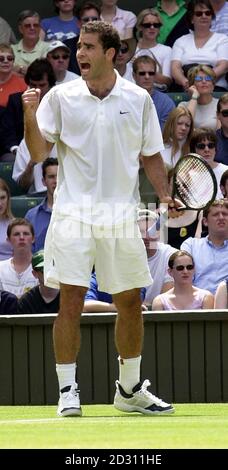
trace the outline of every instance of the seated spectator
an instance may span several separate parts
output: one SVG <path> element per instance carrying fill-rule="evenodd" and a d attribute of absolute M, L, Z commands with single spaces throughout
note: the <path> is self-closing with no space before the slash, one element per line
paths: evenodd
<path fill-rule="evenodd" d="M 12 257 L 13 251 L 12 246 L 7 239 L 7 229 L 10 222 L 12 221 L 13 217 L 11 210 L 10 197 L 11 197 L 9 188 L 6 182 L 0 177 L 0 261 Z"/>
<path fill-rule="evenodd" d="M 12 29 L 6 20 L 1 17 L 0 18 L 0 44 L 4 43 L 7 44 L 12 44 L 16 43 L 16 38 L 14 33 Z"/>
<path fill-rule="evenodd" d="M 37 12 L 30 10 L 24 10 L 19 14 L 18 21 L 18 29 L 22 37 L 22 39 L 16 44 L 12 45 L 15 57 L 14 70 L 23 76 L 26 74 L 28 66 L 37 59 L 42 57 L 46 57 L 48 47 L 47 43 L 39 39 L 40 29 L 40 16 Z"/>
<path fill-rule="evenodd" d="M 215 14 L 215 16 L 211 24 L 211 31 L 214 31 L 219 33 L 223 33 L 227 35 L 228 35 L 228 4 L 226 0 L 210 0 L 212 6 Z"/>
<path fill-rule="evenodd" d="M 189 110 L 183 107 L 179 107 L 173 109 L 170 113 L 165 123 L 163 131 L 163 140 L 165 148 L 160 152 L 164 161 L 165 165 L 170 169 L 174 168 L 174 167 L 181 156 L 183 156 L 189 153 L 190 147 L 190 141 L 192 136 L 193 130 L 193 119 L 191 114 Z"/>
<path fill-rule="evenodd" d="M 113 301 L 112 295 L 105 292 L 100 291 L 98 285 L 95 272 L 91 273 L 90 286 L 86 294 L 85 298 L 83 311 L 84 313 L 111 312 L 117 312 L 117 309 Z M 141 288 L 141 299 L 143 303 L 145 295 L 145 288 Z M 142 305 L 143 310 L 146 310 L 146 308 Z"/>
<path fill-rule="evenodd" d="M 13 315 L 17 313 L 18 300 L 16 296 L 16 295 L 13 294 L 9 292 L 2 290 L 1 283 L 0 284 L 0 315 Z"/>
<path fill-rule="evenodd" d="M 13 154 L 13 160 L 14 162 L 17 149 L 23 138 L 24 132 L 24 120 L 21 96 L 22 92 L 10 95 L 9 98 L 8 104 L 1 118 L 0 125 L 0 137 L 5 153 L 9 153 Z M 56 79 L 51 65 L 45 57 L 40 59 L 36 59 L 28 68 L 25 77 L 25 81 L 26 85 L 32 88 L 40 88 L 40 100 L 50 88 L 55 85 Z M 4 159 L 2 155 L 1 160 Z"/>
<path fill-rule="evenodd" d="M 186 20 L 186 8 L 185 1 L 181 0 L 158 0 L 155 7 L 158 11 L 162 19 L 162 25 L 159 32 L 159 35 L 157 39 L 159 43 L 172 47 L 176 39 L 177 39 L 183 35 L 188 34 L 189 30 Z"/>
<path fill-rule="evenodd" d="M 15 218 L 9 223 L 7 230 L 7 237 L 13 248 L 13 257 L 0 262 L 0 277 L 3 289 L 14 294 L 19 298 L 24 293 L 38 283 L 32 273 L 32 264 L 31 266 L 32 252 L 31 250 L 34 239 L 34 230 L 31 224 L 22 218 Z"/>
<path fill-rule="evenodd" d="M 14 64 L 14 54 L 13 50 L 11 46 L 3 43 L 4 44 L 0 44 L 0 106 L 5 107 L 7 106 L 9 95 L 13 93 L 19 92 L 23 92 L 27 87 L 25 82 L 23 78 L 18 76 L 13 70 Z"/>
<path fill-rule="evenodd" d="M 180 211 L 180 216 L 174 218 L 169 216 L 166 212 L 163 217 L 162 213 L 160 216 L 160 228 L 167 230 L 168 238 L 167 242 L 174 248 L 179 249 L 184 240 L 190 237 L 196 237 L 200 238 L 202 235 L 202 211 L 192 210 L 188 210 L 184 211 Z M 168 178 L 170 185 L 170 189 L 174 185 L 172 184 L 173 174 L 173 168 L 168 173 Z"/>
<path fill-rule="evenodd" d="M 44 286 L 44 277 L 43 273 L 44 265 L 44 256 L 43 249 L 33 254 L 32 259 L 32 272 L 34 276 L 40 284 L 32 288 L 27 292 L 22 295 L 18 301 L 18 306 L 17 313 L 20 314 L 57 313 L 59 310 L 60 297 L 59 290 Z"/>
<path fill-rule="evenodd" d="M 12 174 L 12 178 L 26 191 L 30 194 L 46 192 L 46 188 L 43 184 L 42 179 L 42 163 L 35 164 L 31 161 L 30 154 L 24 139 L 23 138 L 16 150 L 16 156 Z M 41 90 L 40 101 L 46 93 L 55 85 L 55 76 L 52 67 L 47 58 L 44 59 L 37 59 L 28 69 L 25 80 L 28 74 L 30 87 L 38 88 Z M 53 148 L 49 156 L 56 157 L 56 147 Z M 23 110 L 21 106 L 22 117 L 23 115 Z"/>
<path fill-rule="evenodd" d="M 195 270 L 193 284 L 196 287 L 209 290 L 213 294 L 214 294 L 220 282 L 227 278 L 228 252 L 228 200 L 222 199 L 213 202 L 203 213 L 203 222 L 208 228 L 208 236 L 201 238 L 193 238 L 191 237 L 184 241 L 181 246 L 181 250 L 184 250 L 191 254 L 195 262 Z"/>
<path fill-rule="evenodd" d="M 126 37 L 120 35 L 121 41 L 121 47 L 118 54 L 117 55 L 115 63 L 115 67 L 116 69 L 122 77 L 130 81 L 135 81 L 133 80 L 132 71 L 132 66 L 130 62 L 130 61 L 134 55 L 136 47 L 136 39 L 132 37 L 130 38 L 124 38 Z"/>
<path fill-rule="evenodd" d="M 226 198 L 227 200 L 228 196 L 228 168 L 222 175 L 220 182 L 220 188 L 222 193 L 225 199 Z"/>
<path fill-rule="evenodd" d="M 133 34 L 133 29 L 136 23 L 136 15 L 131 11 L 124 10 L 117 7 L 118 0 L 101 0 L 101 20 L 106 21 L 112 24 L 116 28 L 118 32 L 126 37 L 131 37 Z"/>
<path fill-rule="evenodd" d="M 76 12 L 78 20 L 79 27 L 89 21 L 96 21 L 100 19 L 100 15 L 101 11 L 100 6 L 94 1 L 85 0 L 83 3 L 79 3 L 76 7 Z M 81 73 L 78 64 L 76 55 L 77 49 L 77 44 L 79 37 L 78 35 L 77 37 L 73 37 L 68 39 L 63 40 L 63 41 L 71 51 L 69 67 L 67 68 L 71 71 L 81 76 Z"/>
<path fill-rule="evenodd" d="M 181 101 L 178 106 L 185 106 L 191 113 L 193 117 L 194 121 L 194 128 L 203 127 L 209 127 L 216 130 L 218 126 L 217 112 L 217 108 L 218 98 L 213 97 L 214 86 L 216 78 L 216 76 L 212 68 L 208 66 L 204 65 L 199 65 L 192 68 L 188 71 L 188 77 L 189 85 L 188 92 L 190 97 L 189 101 Z"/>
<path fill-rule="evenodd" d="M 227 309 L 228 307 L 228 281 L 226 280 L 220 282 L 216 290 L 215 297 L 214 309 Z"/>
<path fill-rule="evenodd" d="M 174 286 L 168 291 L 157 296 L 153 301 L 152 310 L 156 311 L 165 310 L 184 310 L 207 309 L 212 309 L 214 305 L 214 296 L 209 291 L 193 286 L 192 284 L 194 272 L 194 261 L 192 256 L 185 251 L 180 250 L 171 255 L 168 262 L 169 268 L 168 270 L 174 281 Z"/>
<path fill-rule="evenodd" d="M 54 41 L 49 44 L 47 58 L 52 66 L 55 75 L 56 81 L 56 85 L 70 81 L 80 77 L 80 76 L 68 70 L 69 63 L 70 59 L 70 50 L 65 44 L 60 41 Z"/>
<path fill-rule="evenodd" d="M 29 221 L 33 225 L 35 236 L 32 249 L 33 253 L 34 253 L 45 247 L 44 246 L 45 239 L 51 216 L 53 204 L 53 199 L 54 191 L 56 187 L 57 181 L 58 160 L 56 158 L 52 158 L 48 157 L 42 164 L 42 169 L 43 183 L 47 190 L 47 195 L 42 203 L 29 210 L 25 215 L 25 219 Z"/>
<path fill-rule="evenodd" d="M 163 129 L 165 123 L 171 111 L 175 108 L 175 104 L 171 98 L 166 94 L 161 92 L 154 88 L 154 82 L 155 76 L 156 64 L 155 60 L 147 55 L 137 57 L 133 62 L 133 77 L 137 85 L 147 90 L 153 100 L 157 113 L 161 129 Z"/>
<path fill-rule="evenodd" d="M 190 151 L 199 155 L 206 161 L 213 171 L 217 180 L 217 184 L 218 188 L 216 198 L 218 199 L 223 197 L 220 187 L 220 182 L 222 174 L 228 169 L 228 166 L 221 163 L 216 162 L 215 159 L 217 140 L 216 134 L 214 130 L 209 128 L 200 128 L 194 130 L 190 143 Z"/>
<path fill-rule="evenodd" d="M 228 93 L 224 93 L 219 99 L 217 103 L 217 117 L 219 121 L 221 127 L 216 130 L 217 140 L 217 145 L 216 152 L 215 161 L 228 165 Z"/>
<path fill-rule="evenodd" d="M 117 312 L 117 309 L 114 303 L 111 295 L 105 292 L 99 291 L 95 271 L 91 276 L 90 282 L 90 286 L 86 294 L 84 304 L 83 312 L 88 313 L 93 312 L 91 313 L 102 312 Z"/>
<path fill-rule="evenodd" d="M 168 272 L 167 273 L 168 265 L 168 260 L 171 254 L 175 252 L 176 249 L 165 243 L 158 241 L 159 235 L 156 231 L 156 221 L 157 217 L 155 212 L 149 211 L 139 211 L 138 223 L 143 241 L 145 245 L 147 253 L 148 263 L 151 275 L 153 279 L 153 284 L 147 287 L 144 302 L 147 305 L 151 305 L 155 296 L 170 289 L 173 285 L 173 281 Z"/>
<path fill-rule="evenodd" d="M 211 66 L 215 73 L 216 78 L 215 91 L 227 91 L 227 83 L 225 77 L 228 65 L 228 37 L 224 34 L 210 31 L 211 22 L 214 17 L 214 11 L 209 0 L 191 0 L 187 6 L 187 19 L 189 27 L 192 31 L 190 33 L 180 37 L 174 43 L 172 49 L 171 68 L 172 76 L 175 82 L 175 89 L 179 91 L 187 91 L 189 87 L 189 82 L 187 77 L 187 73 L 190 68 L 198 64 L 202 64 Z"/>
<path fill-rule="evenodd" d="M 157 39 L 160 28 L 162 25 L 162 20 L 157 10 L 152 8 L 148 8 L 141 11 L 138 16 L 136 25 L 137 33 L 139 38 L 135 54 L 135 58 L 144 55 L 142 56 L 148 55 L 155 60 L 156 65 L 155 70 L 154 83 L 154 87 L 166 92 L 172 82 L 171 73 L 171 53 L 172 51 L 170 47 L 163 44 L 158 44 Z"/>
<path fill-rule="evenodd" d="M 67 39 L 78 37 L 80 29 L 77 19 L 74 15 L 74 11 L 76 0 L 70 0 L 66 1 L 58 0 L 53 0 L 54 5 L 57 16 L 45 18 L 41 20 L 41 25 L 40 38 L 46 41 L 51 41 L 58 40 L 63 41 Z"/>

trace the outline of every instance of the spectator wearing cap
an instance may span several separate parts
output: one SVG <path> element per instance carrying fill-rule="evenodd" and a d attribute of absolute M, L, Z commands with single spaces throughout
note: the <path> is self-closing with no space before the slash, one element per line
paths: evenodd
<path fill-rule="evenodd" d="M 44 276 L 43 272 L 44 266 L 44 250 L 40 250 L 32 255 L 32 270 L 34 277 L 38 280 L 39 284 L 27 292 L 19 299 L 18 304 L 18 313 L 21 314 L 52 313 L 57 313 L 59 309 L 59 290 L 44 286 Z"/>
<path fill-rule="evenodd" d="M 28 66 L 35 60 L 42 57 L 46 57 L 48 46 L 48 44 L 39 38 L 40 30 L 40 16 L 37 12 L 30 10 L 24 10 L 19 14 L 18 21 L 18 29 L 22 37 L 22 38 L 17 44 L 13 44 L 12 47 L 15 57 L 14 70 L 23 76 L 26 74 Z"/>
<path fill-rule="evenodd" d="M 94 1 L 85 1 L 76 8 L 76 12 L 78 20 L 79 26 L 80 27 L 89 21 L 96 21 L 100 20 L 100 15 L 101 11 L 99 5 Z M 81 75 L 79 67 L 77 61 L 76 52 L 77 54 L 77 44 L 79 36 L 66 39 L 63 41 L 69 48 L 71 52 L 69 65 L 68 69 L 76 74 Z"/>
<path fill-rule="evenodd" d="M 74 15 L 74 11 L 76 0 L 60 1 L 62 0 L 53 0 L 54 5 L 57 15 L 52 17 L 45 18 L 41 20 L 41 25 L 40 38 L 46 41 L 60 40 L 61 41 L 72 38 L 75 39 L 79 34 L 80 28 L 77 19 Z"/>
<path fill-rule="evenodd" d="M 57 40 L 50 43 L 48 49 L 47 58 L 52 66 L 56 79 L 56 85 L 70 81 L 80 77 L 76 74 L 68 70 L 70 58 L 70 50 L 67 45 L 58 40 Z"/>
<path fill-rule="evenodd" d="M 145 210 L 139 211 L 138 218 L 138 223 L 143 241 L 147 252 L 148 263 L 153 282 L 151 285 L 146 287 L 146 293 L 144 302 L 146 306 L 150 306 L 155 296 L 170 289 L 173 285 L 173 280 L 168 271 L 168 260 L 171 254 L 177 251 L 177 250 L 168 244 L 159 241 L 159 232 L 157 231 L 158 215 L 152 211 Z"/>

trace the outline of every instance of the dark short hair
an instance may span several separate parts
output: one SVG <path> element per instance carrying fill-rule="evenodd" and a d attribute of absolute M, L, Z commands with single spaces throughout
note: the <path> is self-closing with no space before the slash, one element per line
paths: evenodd
<path fill-rule="evenodd" d="M 210 128 L 198 128 L 194 130 L 192 137 L 190 141 L 190 152 L 191 152 L 195 153 L 196 149 L 196 145 L 206 139 L 210 140 L 210 141 L 215 143 L 215 149 L 217 145 L 217 138 L 216 134 L 214 130 Z"/>
<path fill-rule="evenodd" d="M 201 6 L 205 7 L 212 12 L 212 19 L 216 18 L 215 17 L 214 9 L 213 8 L 209 0 L 191 0 L 187 5 L 186 21 L 189 28 L 193 30 L 194 28 L 192 21 L 194 15 L 195 7 L 198 6 L 202 7 Z"/>
<path fill-rule="evenodd" d="M 52 67 L 48 59 L 46 58 L 38 58 L 40 59 L 35 59 L 29 66 L 26 73 L 24 78 L 27 85 L 30 85 L 31 80 L 32 81 L 37 81 L 42 80 L 45 74 L 47 75 L 49 86 L 51 87 L 55 86 L 56 82 L 56 78 Z"/>
<path fill-rule="evenodd" d="M 220 181 L 220 185 L 225 186 L 226 182 L 228 179 L 228 170 L 226 170 L 222 175 Z"/>
<path fill-rule="evenodd" d="M 7 237 L 10 238 L 12 231 L 13 228 L 18 225 L 21 226 L 23 225 L 29 227 L 32 235 L 35 236 L 34 229 L 33 225 L 27 220 L 24 218 L 14 218 L 9 224 L 7 228 Z"/>
<path fill-rule="evenodd" d="M 76 5 L 75 11 L 78 18 L 81 19 L 82 15 L 84 11 L 84 10 L 91 9 L 95 9 L 97 12 L 99 18 L 101 14 L 101 8 L 96 1 L 87 1 L 85 0 L 85 1 L 81 3 L 77 6 Z"/>
<path fill-rule="evenodd" d="M 175 260 L 180 257 L 185 256 L 187 256 L 191 258 L 193 266 L 195 265 L 194 262 L 193 258 L 191 254 L 184 250 L 179 250 L 175 252 L 169 257 L 168 264 L 169 268 L 172 269 L 173 269 Z"/>
<path fill-rule="evenodd" d="M 46 171 L 47 167 L 52 166 L 58 166 L 58 159 L 53 157 L 49 157 L 45 159 L 42 164 L 42 175 L 44 179 L 46 175 Z"/>
<path fill-rule="evenodd" d="M 119 34 L 117 30 L 110 24 L 106 22 L 102 21 L 97 21 L 93 22 L 91 21 L 81 26 L 81 33 L 97 33 L 99 37 L 99 40 L 102 45 L 104 52 L 111 48 L 115 48 L 115 54 L 113 58 L 113 62 L 115 62 L 117 54 L 118 54 L 121 46 L 121 42 Z"/>

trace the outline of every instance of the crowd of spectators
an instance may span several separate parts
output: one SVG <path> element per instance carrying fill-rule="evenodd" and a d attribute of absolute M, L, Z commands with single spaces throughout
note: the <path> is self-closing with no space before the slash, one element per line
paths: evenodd
<path fill-rule="evenodd" d="M 33 164 L 24 139 L 22 102 L 21 95 L 28 86 L 41 89 L 40 100 L 52 87 L 81 77 L 76 55 L 81 25 L 89 21 L 105 20 L 112 23 L 118 31 L 121 39 L 121 47 L 115 62 L 117 72 L 124 78 L 147 90 L 155 106 L 164 141 L 164 149 L 161 153 L 172 185 L 173 169 L 180 157 L 190 152 L 199 154 L 207 162 L 214 172 L 218 184 L 217 200 L 203 213 L 196 211 L 185 211 L 176 219 L 169 219 L 160 215 L 157 208 L 139 216 L 139 228 L 147 251 L 148 263 L 155 283 L 142 289 L 142 308 L 146 310 L 152 306 L 153 310 L 173 310 L 214 308 L 227 308 L 228 248 L 228 121 L 228 2 L 221 0 L 157 0 L 137 14 L 121 8 L 121 1 L 99 0 L 54 0 L 53 4 L 56 15 L 48 18 L 41 18 L 38 3 L 36 11 L 29 9 L 20 12 L 17 21 L 18 32 L 14 32 L 6 20 L 0 17 L 0 162 L 13 163 L 12 178 L 26 195 L 44 196 L 44 200 L 25 214 L 25 218 L 16 218 L 12 212 L 10 190 L 0 171 L 0 313 L 48 313 L 57 311 L 59 303 L 59 292 L 43 285 L 43 248 L 54 202 L 54 191 L 56 187 L 58 165 L 55 146 L 43 164 Z M 86 298 L 84 311 L 117 311 L 110 295 L 99 291 L 95 270 L 91 276 L 91 285 Z M 141 195 L 142 202 L 157 201 L 155 190 L 147 181 L 149 195 L 146 201 L 142 190 Z M 172 99 L 175 93 L 180 93 L 183 98 L 178 104 Z M 140 162 L 139 179 L 147 180 Z M 166 241 L 161 241 L 161 233 L 164 229 L 167 233 Z"/>

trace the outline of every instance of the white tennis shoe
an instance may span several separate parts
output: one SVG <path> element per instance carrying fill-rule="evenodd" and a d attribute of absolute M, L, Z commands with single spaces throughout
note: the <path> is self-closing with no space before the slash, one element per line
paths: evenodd
<path fill-rule="evenodd" d="M 114 405 L 118 410 L 126 412 L 138 412 L 149 415 L 156 415 L 172 413 L 175 411 L 172 405 L 169 404 L 160 399 L 148 391 L 147 392 L 147 387 L 151 385 L 149 380 L 145 380 L 142 384 L 140 383 L 135 386 L 132 390 L 132 394 L 127 394 L 123 389 L 118 381 L 116 381 L 116 391 L 114 399 Z"/>
<path fill-rule="evenodd" d="M 57 416 L 66 417 L 81 416 L 82 412 L 80 404 L 80 399 L 78 387 L 76 383 L 70 387 L 69 391 L 66 391 L 62 393 L 60 391 L 60 396 L 58 404 Z"/>

